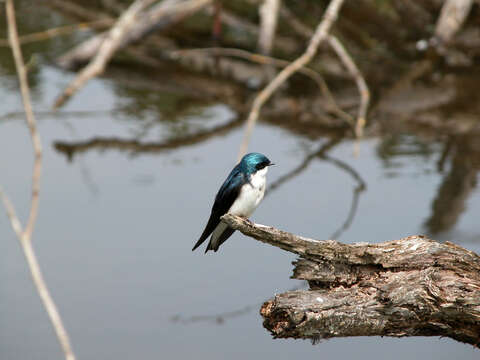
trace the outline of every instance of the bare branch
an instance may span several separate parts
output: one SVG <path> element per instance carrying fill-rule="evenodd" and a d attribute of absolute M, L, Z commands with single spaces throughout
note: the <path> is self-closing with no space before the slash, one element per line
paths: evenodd
<path fill-rule="evenodd" d="M 179 4 L 175 2 L 165 0 L 163 3 L 159 4 L 157 10 L 147 15 L 144 22 L 137 22 L 140 13 L 147 7 L 156 0 L 136 0 L 122 15 L 105 38 L 101 36 L 92 38 L 89 42 L 82 44 L 83 48 L 88 48 L 90 53 L 94 52 L 96 54 L 89 64 L 76 77 L 57 99 L 54 105 L 54 109 L 62 106 L 73 94 L 84 86 L 88 80 L 102 73 L 110 59 L 118 49 L 129 44 L 133 40 L 137 39 L 151 29 L 161 18 L 175 13 L 174 19 L 181 18 L 197 11 L 213 0 L 192 0 L 183 2 Z M 174 20 L 170 19 L 169 23 Z M 98 53 L 97 51 L 92 49 L 98 49 Z"/>
<path fill-rule="evenodd" d="M 366 120 L 367 112 L 370 100 L 370 92 L 366 82 L 361 72 L 350 55 L 337 37 L 329 34 L 328 39 L 329 44 L 335 52 L 345 67 L 349 72 L 355 81 L 360 95 L 360 104 L 357 115 L 355 126 L 353 126 L 353 122 L 349 122 L 353 127 L 355 136 L 358 138 L 362 137 L 363 133 L 363 129 L 366 124 Z M 280 11 L 283 16 L 297 33 L 304 37 L 310 38 L 313 34 L 313 30 L 301 22 L 285 5 Z"/>
<path fill-rule="evenodd" d="M 8 22 L 8 37 L 12 50 L 19 79 L 20 86 L 23 104 L 24 106 L 27 124 L 29 129 L 32 141 L 34 153 L 34 161 L 32 181 L 32 195 L 31 206 L 28 220 L 24 231 L 27 238 L 31 237 L 36 219 L 38 210 L 39 197 L 40 179 L 42 163 L 42 148 L 40 138 L 36 126 L 34 115 L 31 104 L 30 94 L 28 86 L 27 72 L 23 62 L 22 52 L 18 42 L 18 36 L 16 23 L 14 6 L 12 1 L 7 1 L 6 6 Z"/>
<path fill-rule="evenodd" d="M 24 230 L 22 231 L 20 222 L 11 203 L 0 189 L 0 194 L 6 207 L 8 216 L 21 245 L 29 267 L 34 283 L 53 326 L 65 356 L 66 360 L 75 360 L 75 356 L 71 347 L 69 338 L 55 304 L 49 292 L 41 272 L 32 244 L 31 237 L 37 216 L 38 210 L 40 179 L 42 164 L 42 150 L 40 138 L 37 130 L 36 123 L 31 104 L 26 68 L 24 64 L 18 37 L 13 0 L 6 0 L 6 8 L 8 27 L 8 36 L 12 51 L 19 80 L 26 119 L 33 145 L 34 155 L 34 162 L 32 184 L 32 195 L 30 212 L 28 220 Z"/>
<path fill-rule="evenodd" d="M 330 35 L 328 38 L 328 42 L 356 82 L 357 87 L 360 95 L 360 103 L 356 123 L 354 130 L 355 136 L 360 139 L 363 135 L 363 129 L 366 123 L 367 110 L 370 102 L 370 92 L 363 76 L 353 60 L 337 37 Z"/>
<path fill-rule="evenodd" d="M 258 240 L 302 256 L 295 263 L 293 278 L 309 281 L 310 290 L 285 292 L 264 303 L 260 311 L 264 319 L 264 325 L 276 338 L 308 338 L 316 340 L 334 337 L 361 336 L 444 336 L 476 346 L 480 343 L 480 256 L 452 243 L 439 243 L 421 236 L 414 236 L 377 244 L 360 243 L 352 244 L 343 244 L 333 240 L 322 241 L 305 238 L 270 227 L 252 223 L 245 219 L 227 214 L 221 218 L 230 227 Z"/>
<path fill-rule="evenodd" d="M 435 30 L 435 36 L 444 43 L 449 43 L 459 30 L 465 21 L 470 11 L 470 10 L 474 0 L 446 0 L 443 4 L 439 19 L 438 19 Z"/>
<path fill-rule="evenodd" d="M 260 31 L 258 41 L 258 48 L 260 53 L 264 55 L 269 55 L 273 47 L 277 25 L 277 22 L 280 5 L 280 0 L 264 0 L 262 4 L 259 9 L 260 19 Z"/>
<path fill-rule="evenodd" d="M 119 47 L 123 37 L 130 29 L 134 23 L 139 13 L 156 0 L 137 0 L 131 4 L 127 11 L 125 11 L 110 31 L 107 37 L 103 42 L 97 54 L 89 65 L 83 69 L 65 90 L 63 94 L 56 100 L 54 108 L 57 108 L 63 105 L 73 94 L 84 86 L 88 80 L 100 74 L 104 71 L 106 65 Z"/>
<path fill-rule="evenodd" d="M 260 110 L 264 104 L 279 87 L 292 75 L 311 61 L 315 55 L 321 42 L 325 40 L 332 25 L 337 17 L 344 0 L 332 0 L 328 6 L 323 19 L 318 26 L 313 37 L 311 39 L 306 51 L 298 58 L 280 72 L 256 97 L 254 101 L 245 126 L 244 136 L 241 145 L 238 158 L 240 159 L 246 152 L 252 131 L 258 118 Z"/>
<path fill-rule="evenodd" d="M 0 198 L 1 198 L 4 205 L 7 213 L 7 217 L 9 218 L 11 225 L 16 235 L 20 240 L 23 232 L 22 227 L 22 226 L 18 217 L 16 214 L 15 209 L 13 205 L 1 187 L 0 188 Z"/>

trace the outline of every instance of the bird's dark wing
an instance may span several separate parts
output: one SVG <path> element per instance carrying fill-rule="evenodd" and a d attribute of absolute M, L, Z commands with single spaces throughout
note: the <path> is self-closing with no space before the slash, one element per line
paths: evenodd
<path fill-rule="evenodd" d="M 241 187 L 245 184 L 247 180 L 240 170 L 237 165 L 232 171 L 222 185 L 216 196 L 208 222 L 201 236 L 193 248 L 192 251 L 202 244 L 214 230 L 220 222 L 220 217 L 227 213 L 239 194 Z"/>

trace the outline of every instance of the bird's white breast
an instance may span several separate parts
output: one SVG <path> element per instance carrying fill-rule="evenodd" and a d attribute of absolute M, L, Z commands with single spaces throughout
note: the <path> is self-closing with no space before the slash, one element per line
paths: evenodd
<path fill-rule="evenodd" d="M 239 195 L 230 208 L 228 212 L 232 214 L 244 217 L 249 217 L 257 207 L 264 196 L 266 183 L 266 175 L 268 170 L 268 166 L 256 172 L 250 176 L 250 182 L 243 185 Z"/>

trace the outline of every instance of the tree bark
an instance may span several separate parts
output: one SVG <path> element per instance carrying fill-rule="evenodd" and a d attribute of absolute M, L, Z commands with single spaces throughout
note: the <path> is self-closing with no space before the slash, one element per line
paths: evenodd
<path fill-rule="evenodd" d="M 292 291 L 277 295 L 263 304 L 260 311 L 264 319 L 264 327 L 270 331 L 275 338 L 308 338 L 316 340 L 334 337 L 359 336 L 444 336 L 479 347 L 480 341 L 480 256 L 452 243 L 440 243 L 419 235 L 377 244 L 360 243 L 352 244 L 343 244 L 334 240 L 319 241 L 302 237 L 227 214 L 221 219 L 230 226 L 255 239 L 300 255 L 299 259 L 294 262 L 293 278 L 309 281 L 310 290 Z"/>

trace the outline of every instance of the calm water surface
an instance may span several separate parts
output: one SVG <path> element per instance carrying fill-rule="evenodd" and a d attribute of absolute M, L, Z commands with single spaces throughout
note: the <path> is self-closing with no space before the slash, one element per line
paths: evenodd
<path fill-rule="evenodd" d="M 260 304 L 270 296 L 303 284 L 290 278 L 294 256 L 236 233 L 216 254 L 191 253 L 191 248 L 203 229 L 216 191 L 234 164 L 242 134 L 240 127 L 233 127 L 223 134 L 191 145 L 160 150 L 134 149 L 122 142 L 85 150 L 69 158 L 54 147 L 56 143 L 84 142 L 99 137 L 155 143 L 225 124 L 235 119 L 235 114 L 222 104 L 184 105 L 171 93 L 149 93 L 144 105 L 139 107 L 143 94 L 117 86 L 113 80 L 94 79 L 58 114 L 50 114 L 49 108 L 58 92 L 72 76 L 42 64 L 33 75 L 34 99 L 44 151 L 40 212 L 34 236 L 34 242 L 45 277 L 63 316 L 79 359 L 123 359 L 146 358 L 179 359 L 309 358 L 336 359 L 408 358 L 477 359 L 479 351 L 448 339 L 430 338 L 391 339 L 365 338 L 332 339 L 313 346 L 306 340 L 273 340 L 263 327 L 258 311 Z M 436 234 L 430 234 L 434 227 L 425 225 L 429 220 L 443 217 L 431 208 L 453 165 L 448 162 L 443 172 L 436 169 L 444 145 L 431 139 L 426 140 L 407 134 L 398 134 L 390 139 L 370 139 L 362 142 L 359 158 L 352 156 L 353 144 L 345 140 L 329 152 L 330 160 L 313 158 L 301 173 L 275 187 L 252 216 L 254 221 L 318 239 L 328 239 L 340 229 L 348 217 L 355 189 L 360 185 L 350 169 L 360 176 L 367 188 L 359 194 L 357 211 L 349 227 L 338 235 L 338 239 L 347 243 L 363 241 L 380 242 L 420 233 L 442 240 L 449 240 L 480 253 L 479 190 L 472 184 L 453 223 Z M 61 359 L 62 355 L 46 315 L 32 284 L 22 253 L 6 217 L 1 215 L 0 223 L 0 359 Z M 0 113 L 0 182 L 14 202 L 23 220 L 29 208 L 32 155 L 29 137 L 22 116 L 14 113 L 23 109 L 14 79 L 3 59 Z M 272 125 L 259 124 L 249 148 L 266 154 L 278 165 L 270 169 L 268 180 L 271 185 L 299 166 L 327 140 L 313 141 Z"/>

